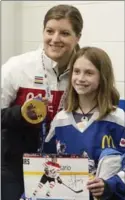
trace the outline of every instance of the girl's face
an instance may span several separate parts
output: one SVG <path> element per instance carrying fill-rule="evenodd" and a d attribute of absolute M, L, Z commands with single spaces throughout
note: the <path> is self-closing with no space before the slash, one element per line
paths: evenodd
<path fill-rule="evenodd" d="M 99 86 L 100 78 L 100 74 L 97 68 L 84 56 L 83 56 L 79 58 L 78 58 L 74 64 L 73 68 L 72 77 L 72 85 L 75 90 L 76 91 L 78 95 L 91 95 L 96 94 L 97 91 Z"/>
<path fill-rule="evenodd" d="M 69 20 L 67 19 L 62 19 L 58 20 L 52 19 L 48 21 L 44 30 L 43 36 L 44 42 L 44 48 L 45 52 L 49 58 L 50 57 L 53 60 L 57 62 L 59 62 L 61 59 L 62 61 L 68 58 L 71 54 L 76 44 L 78 43 L 79 39 L 76 35 Z"/>

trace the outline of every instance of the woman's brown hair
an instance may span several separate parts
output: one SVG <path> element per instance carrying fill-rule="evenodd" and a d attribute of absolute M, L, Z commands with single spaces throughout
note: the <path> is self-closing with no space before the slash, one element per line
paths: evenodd
<path fill-rule="evenodd" d="M 115 86 L 114 76 L 112 64 L 111 60 L 108 55 L 105 51 L 99 48 L 95 47 L 84 47 L 77 52 L 71 64 L 69 79 L 69 83 L 67 93 L 67 95 L 65 103 L 65 109 L 67 112 L 71 112 L 74 111 L 79 107 L 78 96 L 72 85 L 71 81 L 72 77 L 73 67 L 76 60 L 81 57 L 84 56 L 97 68 L 100 74 L 100 82 L 97 95 L 97 100 L 99 111 L 99 118 L 97 119 L 101 119 L 104 117 L 112 111 L 115 110 L 115 109 L 119 102 L 120 95 Z"/>
<path fill-rule="evenodd" d="M 50 10 L 49 9 L 45 16 L 44 21 L 44 28 L 45 28 L 48 21 L 52 19 L 60 20 L 61 19 L 67 19 L 69 20 L 76 35 L 77 36 L 81 35 L 81 33 L 83 26 L 83 21 L 82 16 L 78 9 L 76 7 L 69 5 L 60 5 L 62 4 L 52 7 Z"/>

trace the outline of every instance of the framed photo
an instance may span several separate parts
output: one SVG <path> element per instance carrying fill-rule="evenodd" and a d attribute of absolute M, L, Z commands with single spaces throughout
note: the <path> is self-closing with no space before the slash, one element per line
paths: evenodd
<path fill-rule="evenodd" d="M 87 158 L 74 155 L 69 155 L 71 156 L 65 155 L 66 156 L 48 155 L 29 154 L 25 154 L 23 160 L 24 171 L 25 193 L 25 200 L 43 200 L 47 199 L 56 200 L 89 200 L 89 193 L 86 187 L 86 184 L 88 180 L 88 160 Z"/>

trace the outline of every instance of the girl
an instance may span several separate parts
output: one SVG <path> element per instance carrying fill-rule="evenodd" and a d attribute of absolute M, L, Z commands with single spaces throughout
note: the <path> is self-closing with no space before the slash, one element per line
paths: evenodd
<path fill-rule="evenodd" d="M 97 165 L 101 153 L 103 149 L 108 148 L 114 148 L 118 150 L 123 153 L 125 153 L 125 138 L 124 115 L 124 111 L 117 107 L 119 102 L 119 94 L 114 84 L 114 78 L 111 60 L 110 59 L 106 52 L 101 49 L 94 47 L 84 47 L 77 53 L 72 62 L 70 71 L 69 84 L 68 88 L 66 101 L 65 105 L 65 109 L 58 113 L 52 123 L 50 131 L 45 141 L 48 142 L 55 134 L 56 140 L 66 145 L 65 153 L 70 154 L 82 154 L 85 152 L 87 153 L 89 158 L 95 162 L 95 165 Z M 88 182 L 87 186 L 91 193 L 95 197 L 101 197 L 105 199 L 122 200 L 125 198 L 125 183 L 124 172 L 121 172 L 116 175 L 110 178 L 105 181 L 102 179 L 96 178 Z"/>

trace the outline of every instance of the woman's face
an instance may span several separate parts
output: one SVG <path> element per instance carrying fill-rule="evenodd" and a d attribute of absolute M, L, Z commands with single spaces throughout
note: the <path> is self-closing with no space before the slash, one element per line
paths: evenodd
<path fill-rule="evenodd" d="M 78 43 L 79 39 L 76 35 L 69 20 L 67 19 L 62 19 L 58 20 L 52 19 L 47 22 L 47 23 L 43 33 L 44 44 L 44 48 L 46 55 L 56 62 L 59 62 L 64 60 L 70 57 L 75 46 Z"/>
<path fill-rule="evenodd" d="M 78 95 L 90 95 L 96 93 L 99 87 L 100 79 L 100 74 L 97 68 L 93 65 L 91 61 L 90 61 L 84 56 L 80 56 L 82 57 L 78 58 L 74 64 L 73 68 L 72 77 L 72 84 L 74 88 Z"/>

